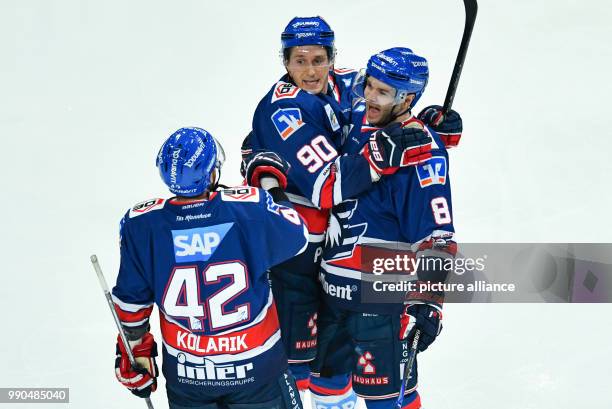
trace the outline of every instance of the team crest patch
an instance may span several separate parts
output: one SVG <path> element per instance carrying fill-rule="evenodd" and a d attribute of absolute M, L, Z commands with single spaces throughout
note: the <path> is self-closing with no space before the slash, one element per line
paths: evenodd
<path fill-rule="evenodd" d="M 277 131 L 284 141 L 288 138 L 304 125 L 301 112 L 299 108 L 280 108 L 270 117 Z"/>
<path fill-rule="evenodd" d="M 276 86 L 273 93 L 271 101 L 273 103 L 281 99 L 286 99 L 295 98 L 301 89 L 290 83 L 280 82 Z"/>
<path fill-rule="evenodd" d="M 424 188 L 428 186 L 437 184 L 444 185 L 447 178 L 447 162 L 445 157 L 434 156 L 425 163 L 421 165 L 416 166 L 417 175 L 419 180 L 420 186 Z"/>

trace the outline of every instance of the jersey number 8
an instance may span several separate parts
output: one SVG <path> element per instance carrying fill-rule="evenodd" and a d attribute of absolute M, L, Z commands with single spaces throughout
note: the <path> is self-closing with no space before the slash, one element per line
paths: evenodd
<path fill-rule="evenodd" d="M 436 197 L 431 200 L 431 206 L 435 222 L 439 225 L 451 223 L 452 219 L 451 218 L 451 214 L 446 198 L 441 196 L 442 197 Z"/>

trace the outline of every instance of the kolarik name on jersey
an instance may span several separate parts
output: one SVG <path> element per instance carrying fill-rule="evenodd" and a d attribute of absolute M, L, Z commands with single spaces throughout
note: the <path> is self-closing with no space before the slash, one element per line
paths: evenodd
<path fill-rule="evenodd" d="M 245 342 L 246 334 L 235 336 L 221 337 L 204 337 L 204 343 L 202 337 L 189 332 L 177 331 L 177 345 L 182 348 L 196 352 L 209 354 L 214 353 L 227 353 L 242 352 L 248 350 L 249 348 Z M 206 342 L 206 338 L 209 340 Z"/>

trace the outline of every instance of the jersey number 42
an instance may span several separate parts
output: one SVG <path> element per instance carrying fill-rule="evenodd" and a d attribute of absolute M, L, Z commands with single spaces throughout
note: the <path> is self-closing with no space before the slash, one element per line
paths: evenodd
<path fill-rule="evenodd" d="M 231 312 L 225 309 L 226 304 L 248 289 L 249 285 L 246 266 L 238 261 L 227 262 L 210 265 L 199 275 L 196 266 L 180 267 L 175 268 L 170 277 L 162 302 L 166 314 L 175 317 L 188 319 L 191 330 L 202 330 L 203 322 L 207 315 L 210 328 L 214 331 L 234 326 L 250 319 L 250 304 L 246 303 L 236 306 Z M 222 278 L 230 278 L 230 282 L 202 302 L 200 295 L 201 284 L 210 285 L 219 284 Z"/>

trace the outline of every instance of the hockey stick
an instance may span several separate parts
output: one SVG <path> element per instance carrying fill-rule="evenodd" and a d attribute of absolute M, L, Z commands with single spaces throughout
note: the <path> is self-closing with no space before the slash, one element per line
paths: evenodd
<path fill-rule="evenodd" d="M 463 67 L 476 18 L 478 6 L 477 4 L 477 0 L 463 0 L 465 11 L 465 23 L 463 35 L 449 84 L 442 111 L 442 115 L 446 115 L 451 109 Z"/>
<path fill-rule="evenodd" d="M 419 329 L 417 329 L 414 336 L 409 355 L 407 362 L 405 364 L 402 378 L 402 382 L 398 397 L 396 404 L 396 409 L 401 409 L 404 397 L 405 392 L 408 382 L 411 377 L 412 369 L 416 356 L 418 343 L 421 333 Z"/>
<path fill-rule="evenodd" d="M 96 255 L 92 255 L 90 259 L 98 278 L 108 304 L 119 332 L 120 338 L 124 345 L 131 365 L 135 367 L 137 364 L 128 342 L 128 341 L 116 311 L 115 310 L 113 301 L 104 276 L 100 266 Z M 149 397 L 145 398 L 148 409 L 154 409 L 151 399 Z"/>

